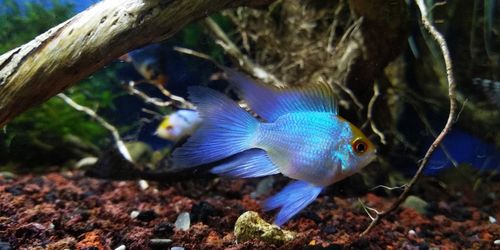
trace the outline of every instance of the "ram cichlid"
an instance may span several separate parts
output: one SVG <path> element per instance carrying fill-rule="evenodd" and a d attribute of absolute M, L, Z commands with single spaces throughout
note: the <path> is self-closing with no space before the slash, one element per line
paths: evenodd
<path fill-rule="evenodd" d="M 202 125 L 184 145 L 174 151 L 173 155 L 175 164 L 182 167 L 192 167 L 221 160 L 233 156 L 228 160 L 213 168 L 211 172 L 220 175 L 245 178 L 271 175 L 280 173 L 295 180 L 277 194 L 265 201 L 264 210 L 281 208 L 274 223 L 281 226 L 302 209 L 315 200 L 323 188 L 356 173 L 373 160 L 376 152 L 375 147 L 361 130 L 338 115 L 338 110 L 331 87 L 327 84 L 318 84 L 305 87 L 279 89 L 262 85 L 245 75 L 230 69 L 225 69 L 229 81 L 234 84 L 241 98 L 261 120 L 259 120 L 240 107 L 235 102 L 219 92 L 203 87 L 194 87 L 190 89 L 190 98 L 196 105 L 203 121 Z"/>

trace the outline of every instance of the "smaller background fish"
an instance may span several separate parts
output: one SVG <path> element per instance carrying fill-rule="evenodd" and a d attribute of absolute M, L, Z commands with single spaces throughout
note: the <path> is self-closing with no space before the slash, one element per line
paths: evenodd
<path fill-rule="evenodd" d="M 172 141 L 177 142 L 192 134 L 200 125 L 202 121 L 197 111 L 193 110 L 179 110 L 169 115 L 165 116 L 163 120 L 158 127 L 155 133 L 158 137 Z"/>
<path fill-rule="evenodd" d="M 165 59 L 161 52 L 159 45 L 152 45 L 141 49 L 135 50 L 124 55 L 120 59 L 133 65 L 135 69 L 139 72 L 146 82 L 153 84 L 160 85 L 165 85 L 168 81 L 168 77 L 165 71 Z"/>
<path fill-rule="evenodd" d="M 494 104 L 498 107 L 500 107 L 500 81 L 496 81 L 488 79 L 477 78 L 473 78 L 472 80 L 474 85 L 478 87 L 488 98 L 489 101 Z"/>

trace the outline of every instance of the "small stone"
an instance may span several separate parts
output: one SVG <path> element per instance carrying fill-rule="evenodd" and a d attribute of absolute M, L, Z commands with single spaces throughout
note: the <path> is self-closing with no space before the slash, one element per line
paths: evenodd
<path fill-rule="evenodd" d="M 258 213 L 251 211 L 249 211 L 242 214 L 237 220 L 235 226 L 234 233 L 237 240 L 240 243 L 255 239 L 258 239 L 270 244 L 275 244 L 279 245 L 291 240 L 295 239 L 295 233 L 290 231 L 280 229 L 278 226 L 269 224 L 265 221 L 259 217 Z"/>
<path fill-rule="evenodd" d="M 421 214 L 425 214 L 426 212 L 426 208 L 428 207 L 428 203 L 422 199 L 416 196 L 411 195 L 409 196 L 408 196 L 404 202 L 403 201 L 402 207 L 411 208 Z"/>
<path fill-rule="evenodd" d="M 147 211 L 142 211 L 138 214 L 136 218 L 141 221 L 148 222 L 156 218 L 157 216 L 157 214 L 152 210 L 145 210 Z"/>
<path fill-rule="evenodd" d="M 166 237 L 171 237 L 169 236 L 173 235 L 175 226 L 171 223 L 166 222 L 164 223 L 163 223 L 156 225 L 153 231 L 153 233 L 155 236 Z"/>
<path fill-rule="evenodd" d="M 185 250 L 185 248 L 181 247 L 179 247 L 175 246 L 177 247 L 172 247 L 171 250 Z"/>
<path fill-rule="evenodd" d="M 200 221 L 207 225 L 208 222 L 210 217 L 215 216 L 221 216 L 222 212 L 216 209 L 214 206 L 207 202 L 203 201 L 201 201 L 193 206 L 191 210 L 190 216 L 191 216 L 193 222 L 200 222 Z"/>
<path fill-rule="evenodd" d="M 15 174 L 7 171 L 1 171 L 0 173 L 0 177 L 6 179 L 13 179 L 17 177 Z"/>
<path fill-rule="evenodd" d="M 119 247 L 115 248 L 115 250 L 126 250 L 126 246 L 124 245 L 120 245 Z"/>
<path fill-rule="evenodd" d="M 106 249 L 105 244 L 105 239 L 102 234 L 103 233 L 99 230 L 93 230 L 95 231 L 91 231 L 84 234 L 83 238 L 77 243 L 73 249 L 80 249 L 93 250 Z"/>
<path fill-rule="evenodd" d="M 6 242 L 0 241 L 0 250 L 10 250 L 12 249 L 10 243 Z"/>
<path fill-rule="evenodd" d="M 22 186 L 18 185 L 13 185 L 15 186 L 8 187 L 5 191 L 12 194 L 12 195 L 16 196 L 20 195 L 24 193 L 23 188 Z"/>
<path fill-rule="evenodd" d="M 495 246 L 496 245 L 500 245 L 500 239 L 498 239 L 494 241 Z"/>
<path fill-rule="evenodd" d="M 145 190 L 149 188 L 149 185 L 147 181 L 145 180 L 139 180 L 138 185 L 139 183 L 139 188 L 140 186 L 141 190 Z"/>
<path fill-rule="evenodd" d="M 138 211 L 132 211 L 130 215 L 131 218 L 134 219 L 141 213 Z"/>
<path fill-rule="evenodd" d="M 250 194 L 250 196 L 252 199 L 256 199 L 264 195 L 268 194 L 271 190 L 273 186 L 274 182 L 274 177 L 272 176 L 270 176 L 265 178 L 258 183 L 256 188 L 255 191 Z"/>
<path fill-rule="evenodd" d="M 190 214 L 187 212 L 182 212 L 177 218 L 174 224 L 176 229 L 185 231 L 189 230 L 190 226 Z"/>
<path fill-rule="evenodd" d="M 131 142 L 126 142 L 125 145 L 131 156 L 135 163 L 136 162 L 142 162 L 146 160 L 149 160 L 152 153 L 152 151 L 151 147 L 147 144 L 143 142 L 137 141 L 133 141 Z"/>
<path fill-rule="evenodd" d="M 490 223 L 493 224 L 497 223 L 497 221 L 494 217 L 490 216 L 488 218 Z"/>
<path fill-rule="evenodd" d="M 150 239 L 150 245 L 156 247 L 160 247 L 164 246 L 162 247 L 169 245 L 173 242 L 171 239 Z"/>
<path fill-rule="evenodd" d="M 416 236 L 416 232 L 412 229 L 413 230 L 409 230 L 408 234 L 413 237 L 414 236 Z"/>
<path fill-rule="evenodd" d="M 337 232 L 337 228 L 334 226 L 330 224 L 328 226 L 327 224 L 324 228 L 323 227 L 321 231 L 326 234 L 335 234 Z"/>
<path fill-rule="evenodd" d="M 411 240 L 416 240 L 418 238 L 417 235 L 416 231 L 412 229 L 411 228 L 408 232 L 408 236 L 407 237 Z"/>
<path fill-rule="evenodd" d="M 76 163 L 76 168 L 80 168 L 89 167 L 95 165 L 97 163 L 98 159 L 97 157 L 87 157 L 83 158 Z"/>

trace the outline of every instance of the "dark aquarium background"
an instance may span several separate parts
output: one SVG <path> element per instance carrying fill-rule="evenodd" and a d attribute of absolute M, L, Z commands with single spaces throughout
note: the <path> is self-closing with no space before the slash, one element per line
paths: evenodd
<path fill-rule="evenodd" d="M 225 10 L 209 16 L 245 58 L 273 75 L 289 88 L 325 81 L 334 87 L 340 115 L 359 127 L 377 146 L 377 159 L 358 174 L 325 188 L 320 197 L 282 228 L 292 232 L 273 229 L 271 239 L 255 235 L 243 241 L 234 228 L 240 215 L 247 211 L 256 211 L 266 221 L 271 222 L 274 214 L 262 211 L 261 202 L 287 184 L 289 179 L 280 175 L 253 179 L 235 179 L 221 178 L 208 173 L 209 166 L 179 172 L 173 171 L 171 152 L 187 140 L 172 141 L 158 136 L 157 130 L 165 117 L 187 107 L 180 102 L 162 106 L 156 103 L 172 101 L 168 94 L 187 99 L 189 86 L 207 86 L 240 101 L 217 64 L 239 69 L 247 73 L 243 62 L 228 51 L 223 39 L 215 35 L 206 20 L 194 21 L 166 40 L 130 51 L 103 68 L 63 92 L 77 103 L 90 109 L 115 128 L 133 159 L 133 163 L 124 159 L 111 132 L 93 117 L 78 111 L 56 96 L 16 117 L 0 130 L 0 249 L 173 249 L 177 247 L 188 249 L 498 249 L 500 245 L 500 174 L 500 0 L 442 1 L 425 0 L 431 22 L 444 37 L 450 51 L 457 88 L 458 115 L 452 129 L 430 158 L 421 178 L 401 206 L 377 225 L 368 236 L 358 237 L 370 222 L 371 206 L 381 212 L 390 207 L 415 173 L 424 155 L 444 126 L 449 112 L 448 84 L 441 50 L 431 35 L 423 28 L 415 1 L 386 1 L 340 0 L 334 1 L 292 0 L 275 2 L 257 8 L 241 7 Z M 94 0 L 0 0 L 0 55 L 23 44 L 98 2 Z"/>

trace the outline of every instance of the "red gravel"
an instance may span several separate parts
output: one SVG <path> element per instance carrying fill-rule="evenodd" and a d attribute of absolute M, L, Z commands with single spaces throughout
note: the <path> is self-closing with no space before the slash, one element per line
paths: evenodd
<path fill-rule="evenodd" d="M 270 245 L 257 240 L 236 244 L 233 232 L 234 223 L 240 214 L 247 210 L 257 211 L 268 221 L 272 220 L 272 213 L 262 213 L 258 200 L 249 198 L 258 180 L 228 180 L 224 179 L 200 180 L 164 185 L 150 182 L 150 188 L 142 191 L 136 181 L 110 181 L 84 177 L 82 172 L 67 172 L 35 176 L 29 175 L 8 179 L 0 176 L 0 249 L 32 249 L 113 249 L 124 244 L 127 249 L 142 249 L 155 248 L 150 243 L 150 239 L 171 239 L 169 246 L 181 246 L 187 249 L 399 249 L 427 249 L 435 247 L 442 249 L 495 249 L 494 241 L 500 238 L 500 225 L 489 223 L 489 215 L 500 222 L 500 200 L 486 199 L 480 202 L 472 201 L 470 197 L 451 195 L 438 197 L 445 200 L 433 200 L 427 197 L 430 206 L 428 215 L 423 215 L 410 208 L 400 209 L 381 223 L 367 237 L 359 238 L 358 234 L 368 225 L 369 219 L 357 203 L 358 198 L 334 197 L 328 192 L 288 223 L 285 228 L 299 233 L 296 239 L 281 246 Z M 177 231 L 173 225 L 179 213 L 184 211 L 191 212 L 192 224 L 189 231 Z M 369 193 L 361 197 L 368 205 L 380 208 L 389 205 L 387 198 Z M 140 211 L 139 215 L 133 219 L 130 215 L 132 211 Z M 498 195 L 500 189 L 497 185 L 490 191 Z M 156 249 L 169 249 L 164 246 L 157 246 Z M 276 191 L 282 185 L 275 185 Z"/>

